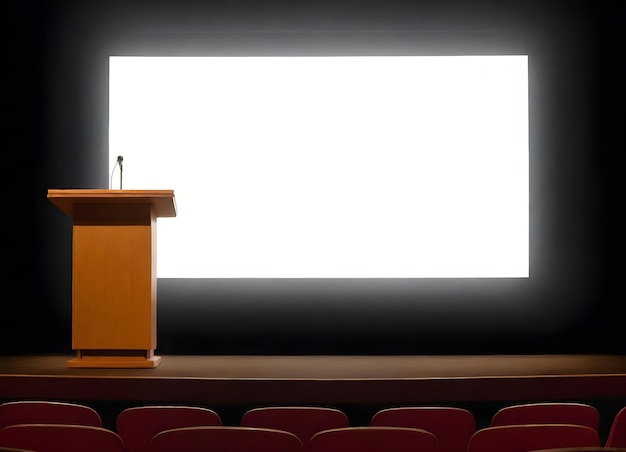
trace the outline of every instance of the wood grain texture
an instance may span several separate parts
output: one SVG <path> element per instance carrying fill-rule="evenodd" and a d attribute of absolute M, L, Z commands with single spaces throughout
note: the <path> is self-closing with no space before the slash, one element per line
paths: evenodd
<path fill-rule="evenodd" d="M 72 345 L 74 349 L 144 349 L 148 350 L 156 348 L 156 266 L 154 262 L 156 257 L 156 243 L 153 239 L 156 220 L 150 204 L 133 204 L 133 215 L 143 217 L 147 224 L 117 224 L 103 220 L 100 224 L 75 224 L 73 229 L 73 336 Z M 76 218 L 85 217 L 81 206 L 75 206 Z M 113 219 L 119 221 L 118 212 L 114 212 Z"/>
<path fill-rule="evenodd" d="M 67 215 L 74 216 L 75 206 L 83 204 L 114 204 L 118 205 L 123 204 L 148 203 L 153 205 L 157 217 L 175 217 L 177 211 L 175 198 L 173 190 L 116 190 L 94 189 L 82 190 L 84 189 L 49 189 L 47 195 L 48 199 L 60 210 Z"/>
<path fill-rule="evenodd" d="M 49 190 L 48 197 L 62 211 L 73 216 L 72 274 L 72 348 L 77 350 L 77 357 L 67 362 L 68 367 L 107 368 L 153 368 L 160 363 L 161 358 L 154 356 L 157 334 L 156 221 L 158 216 L 176 216 L 176 211 L 173 190 L 152 191 L 136 190 Z"/>

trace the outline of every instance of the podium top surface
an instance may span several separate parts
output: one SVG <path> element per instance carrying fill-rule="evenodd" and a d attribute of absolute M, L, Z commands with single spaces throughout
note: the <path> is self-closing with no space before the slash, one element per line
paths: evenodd
<path fill-rule="evenodd" d="M 97 189 L 49 189 L 47 196 L 50 201 L 65 214 L 73 216 L 75 204 L 149 204 L 153 205 L 157 217 L 176 217 L 176 204 L 173 190 L 119 190 Z"/>

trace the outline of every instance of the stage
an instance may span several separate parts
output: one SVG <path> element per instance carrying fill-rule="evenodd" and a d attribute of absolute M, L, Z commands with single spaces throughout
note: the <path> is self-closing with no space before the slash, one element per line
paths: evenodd
<path fill-rule="evenodd" d="M 346 404 L 375 405 L 444 404 L 478 402 L 558 400 L 626 399 L 626 355 L 502 355 L 444 356 L 163 356 L 161 365 L 154 369 L 69 369 L 66 362 L 73 356 L 56 355 L 0 356 L 0 399 L 36 399 L 130 401 L 152 403 L 196 403 L 222 405 L 299 404 L 341 405 Z"/>

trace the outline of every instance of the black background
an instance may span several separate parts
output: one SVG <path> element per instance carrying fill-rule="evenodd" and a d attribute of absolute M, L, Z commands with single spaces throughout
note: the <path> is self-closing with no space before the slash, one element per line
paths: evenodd
<path fill-rule="evenodd" d="M 521 52 L 529 55 L 530 115 L 530 279 L 485 280 L 158 280 L 158 351 L 163 354 L 329 354 L 626 353 L 624 329 L 623 238 L 621 171 L 624 166 L 624 104 L 626 99 L 624 53 L 626 16 L 621 1 L 319 1 L 315 2 L 199 1 L 10 1 L 5 19 L 4 122 L 8 136 L 3 147 L 4 191 L 3 271 L 0 307 L 0 353 L 5 354 L 71 352 L 71 219 L 58 212 L 46 199 L 47 188 L 106 188 L 108 184 L 107 126 L 107 55 L 128 53 L 175 54 L 509 53 Z"/>

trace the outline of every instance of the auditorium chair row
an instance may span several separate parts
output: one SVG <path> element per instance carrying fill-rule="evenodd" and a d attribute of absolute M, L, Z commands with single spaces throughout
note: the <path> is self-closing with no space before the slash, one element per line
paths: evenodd
<path fill-rule="evenodd" d="M 306 451 L 313 452 L 355 451 L 366 452 L 417 450 L 424 452 L 527 452 L 533 450 L 577 447 L 626 449 L 626 406 L 615 416 L 606 442 L 603 446 L 599 437 L 599 413 L 593 406 L 579 403 L 539 403 L 509 406 L 496 412 L 488 428 L 477 430 L 473 414 L 468 410 L 452 407 L 405 407 L 384 409 L 376 413 L 368 426 L 350 426 L 347 415 L 338 409 L 323 407 L 270 407 L 253 409 L 245 412 L 238 426 L 223 426 L 219 415 L 209 408 L 186 406 L 141 406 L 123 410 L 117 417 L 115 431 L 105 429 L 98 413 L 90 407 L 69 403 L 37 401 L 0 403 L 0 447 L 14 447 L 41 452 L 72 451 L 97 443 L 103 446 L 102 451 L 147 452 L 194 450 L 194 446 L 212 444 L 227 452 L 231 450 L 290 452 Z"/>

